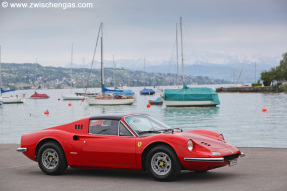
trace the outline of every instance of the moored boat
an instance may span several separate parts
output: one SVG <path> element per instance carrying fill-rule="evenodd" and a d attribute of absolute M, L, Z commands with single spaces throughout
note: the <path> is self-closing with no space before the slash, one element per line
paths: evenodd
<path fill-rule="evenodd" d="M 183 48 L 182 43 L 182 17 L 180 17 L 181 45 L 182 67 L 183 84 L 183 88 L 181 89 L 165 89 L 163 93 L 163 98 L 164 102 L 167 107 L 189 107 L 200 106 L 198 107 L 207 106 L 215 106 L 220 104 L 217 93 L 212 89 L 210 88 L 203 87 L 191 88 L 186 85 L 184 78 Z M 176 39 L 177 39 L 177 31 L 176 33 Z M 176 44 L 177 44 L 177 40 L 176 40 Z"/>
<path fill-rule="evenodd" d="M 149 104 L 152 105 L 162 105 L 163 103 L 162 99 L 159 97 L 155 100 L 149 100 Z"/>
<path fill-rule="evenodd" d="M 147 89 L 145 86 L 144 89 L 140 91 L 140 95 L 154 95 L 155 93 L 156 92 L 152 89 Z M 145 58 L 144 60 L 144 73 L 145 71 Z M 144 79 L 144 84 L 145 85 L 146 85 L 145 82 L 146 83 Z"/>
<path fill-rule="evenodd" d="M 101 23 L 100 30 L 99 32 L 101 32 L 101 65 L 101 94 L 95 97 L 88 97 L 86 98 L 86 102 L 90 105 L 130 105 L 134 103 L 135 102 L 134 93 L 130 90 L 120 90 L 114 89 L 116 90 L 107 89 L 104 84 L 104 76 L 103 49 L 103 23 Z M 127 95 L 128 92 L 131 95 Z"/>
<path fill-rule="evenodd" d="M 195 106 L 193 107 L 200 106 L 198 107 L 207 106 L 215 106 L 220 104 L 220 102 L 218 98 L 218 95 L 213 89 L 204 87 L 192 88 L 187 87 L 185 83 L 182 89 L 165 89 L 163 95 L 164 102 L 167 107 L 182 107 Z"/>
<path fill-rule="evenodd" d="M 7 104 L 22 103 L 24 102 L 24 98 L 21 98 L 17 96 L 19 95 L 13 96 L 8 96 L 4 97 L 3 98 L 2 93 L 10 92 L 11 91 L 15 91 L 13 90 L 4 90 L 2 87 L 2 77 L 1 62 L 1 45 L 0 48 L 0 102 Z"/>
<path fill-rule="evenodd" d="M 71 57 L 71 67 L 70 71 L 71 85 L 71 95 L 62 95 L 62 99 L 65 100 L 80 100 L 84 99 L 84 96 L 80 95 L 77 95 L 72 93 L 73 83 L 72 67 L 73 59 L 73 44 L 72 42 Z"/>
<path fill-rule="evenodd" d="M 140 95 L 154 95 L 155 93 L 156 92 L 152 89 L 150 89 L 144 88 L 144 89 L 140 91 Z"/>
<path fill-rule="evenodd" d="M 44 99 L 51 98 L 46 94 L 38 94 L 35 90 L 35 93 L 29 98 L 32 99 Z"/>
<path fill-rule="evenodd" d="M 20 98 L 17 96 L 10 96 L 8 97 L 0 97 L 0 101 L 4 103 L 5 104 L 11 104 L 20 103 L 24 103 L 24 99 Z"/>
<path fill-rule="evenodd" d="M 131 105 L 135 102 L 134 98 L 128 98 L 120 96 L 116 97 L 113 95 L 109 96 L 108 96 L 90 97 L 86 98 L 86 102 L 90 105 Z"/>
<path fill-rule="evenodd" d="M 80 95 L 73 94 L 71 95 L 65 95 L 67 96 L 63 95 L 62 94 L 62 99 L 65 100 L 81 100 L 85 99 L 85 97 Z"/>

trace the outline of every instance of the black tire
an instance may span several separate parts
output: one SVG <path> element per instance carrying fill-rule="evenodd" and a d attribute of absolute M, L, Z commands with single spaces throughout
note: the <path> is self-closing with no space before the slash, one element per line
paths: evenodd
<path fill-rule="evenodd" d="M 64 174 L 66 170 L 68 165 L 67 164 L 66 158 L 64 152 L 62 148 L 58 143 L 52 142 L 48 142 L 41 146 L 40 148 L 37 156 L 38 164 L 40 168 L 45 174 L 50 175 L 57 175 Z"/>
<path fill-rule="evenodd" d="M 179 176 L 181 169 L 181 165 L 179 160 L 177 157 L 176 153 L 169 147 L 165 145 L 160 145 L 151 149 L 147 155 L 145 162 L 146 169 L 153 178 L 159 181 L 170 181 L 174 180 Z"/>

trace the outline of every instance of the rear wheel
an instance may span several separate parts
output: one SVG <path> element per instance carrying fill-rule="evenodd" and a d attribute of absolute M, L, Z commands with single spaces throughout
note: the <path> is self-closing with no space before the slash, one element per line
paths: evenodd
<path fill-rule="evenodd" d="M 146 158 L 145 164 L 150 175 L 155 179 L 161 181 L 170 181 L 176 179 L 179 175 L 181 170 L 181 166 L 179 161 L 175 153 L 172 149 L 167 146 L 163 145 L 159 145 L 151 149 Z"/>
<path fill-rule="evenodd" d="M 63 150 L 61 146 L 58 144 L 54 142 L 48 142 L 41 146 L 40 148 L 37 156 L 38 164 L 40 168 L 45 174 L 50 175 L 58 175 L 63 174 L 66 170 L 68 165 L 67 164 L 65 155 Z"/>

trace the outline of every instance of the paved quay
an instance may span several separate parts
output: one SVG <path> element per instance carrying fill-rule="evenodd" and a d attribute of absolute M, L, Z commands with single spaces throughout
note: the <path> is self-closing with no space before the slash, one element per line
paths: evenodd
<path fill-rule="evenodd" d="M 247 155 L 243 158 L 240 157 L 236 166 L 232 167 L 225 167 L 212 170 L 206 173 L 197 173 L 189 171 L 183 171 L 178 179 L 172 182 L 158 182 L 154 180 L 145 172 L 121 171 L 97 170 L 72 169 L 68 167 L 67 174 L 59 176 L 49 176 L 44 174 L 39 168 L 37 163 L 30 160 L 21 153 L 15 150 L 20 146 L 16 144 L 0 144 L 0 191 L 7 191 L 21 190 L 34 191 L 45 191 L 58 190 L 62 191 L 89 190 L 98 190 L 102 191 L 109 190 L 145 190 L 154 191 L 182 190 L 186 191 L 190 190 L 201 191 L 217 190 L 224 191 L 234 190 L 241 191 L 258 191 L 287 191 L 287 166 L 286 162 L 287 156 L 287 148 L 280 149 L 270 148 L 239 148 Z"/>

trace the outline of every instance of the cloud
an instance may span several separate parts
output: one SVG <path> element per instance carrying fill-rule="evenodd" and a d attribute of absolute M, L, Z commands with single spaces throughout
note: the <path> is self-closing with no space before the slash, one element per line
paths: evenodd
<path fill-rule="evenodd" d="M 75 48 L 74 54 L 75 62 L 81 63 L 83 56 L 89 62 L 92 57 L 100 22 L 104 22 L 104 43 L 105 59 L 111 60 L 113 53 L 119 59 L 133 59 L 146 58 L 150 60 L 168 60 L 172 56 L 175 39 L 175 23 L 179 21 L 179 17 L 183 15 L 183 27 L 184 51 L 186 55 L 193 51 L 205 50 L 211 52 L 225 52 L 229 54 L 259 54 L 267 56 L 281 55 L 286 50 L 287 44 L 286 36 L 287 32 L 287 2 L 283 0 L 242 1 L 228 0 L 203 0 L 199 1 L 193 0 L 166 1 L 162 0 L 120 0 L 98 1 L 86 0 L 86 2 L 93 2 L 93 9 L 23 9 L 0 8 L 0 43 L 2 47 L 2 61 L 7 62 L 34 62 L 37 57 L 42 65 L 64 66 L 69 63 L 71 42 Z M 13 2 L 24 2 L 21 0 L 14 0 Z M 28 2 L 39 2 L 32 0 Z M 77 3 L 79 1 L 68 1 Z"/>

